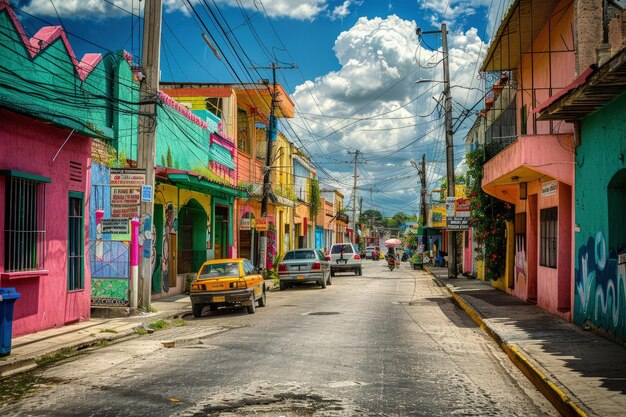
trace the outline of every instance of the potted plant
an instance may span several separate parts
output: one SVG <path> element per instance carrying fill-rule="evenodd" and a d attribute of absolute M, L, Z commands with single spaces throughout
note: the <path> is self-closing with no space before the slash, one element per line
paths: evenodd
<path fill-rule="evenodd" d="M 421 252 L 415 252 L 409 260 L 409 261 L 415 270 L 419 269 L 423 269 L 423 253 Z"/>

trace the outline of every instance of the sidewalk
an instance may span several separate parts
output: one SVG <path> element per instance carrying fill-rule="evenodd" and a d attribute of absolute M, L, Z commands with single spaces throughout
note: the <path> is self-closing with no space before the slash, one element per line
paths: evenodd
<path fill-rule="evenodd" d="M 456 279 L 447 279 L 447 268 L 428 268 L 438 281 L 448 289 L 459 306 L 468 313 L 477 324 L 493 338 L 529 379 L 563 415 L 626 416 L 626 350 L 621 346 L 582 328 L 552 315 L 537 307 L 492 287 L 486 282 L 460 276 Z"/>
<path fill-rule="evenodd" d="M 19 337 L 12 339 L 12 347 L 10 355 L 5 357 L 0 357 L 0 378 L 26 371 L 38 367 L 37 362 L 69 350 L 80 350 L 116 340 L 134 336 L 137 329 L 141 328 L 152 322 L 162 319 L 172 319 L 192 310 L 189 296 L 183 295 L 175 295 L 151 303 L 157 312 L 121 318 L 109 319 L 94 319 Z"/>

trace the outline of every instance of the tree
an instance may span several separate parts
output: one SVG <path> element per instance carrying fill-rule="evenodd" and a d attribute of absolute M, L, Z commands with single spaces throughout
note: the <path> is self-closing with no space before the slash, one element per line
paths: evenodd
<path fill-rule="evenodd" d="M 360 223 L 365 224 L 375 224 L 380 223 L 383 221 L 383 217 L 382 213 L 376 210 L 370 209 L 363 212 L 360 217 Z"/>

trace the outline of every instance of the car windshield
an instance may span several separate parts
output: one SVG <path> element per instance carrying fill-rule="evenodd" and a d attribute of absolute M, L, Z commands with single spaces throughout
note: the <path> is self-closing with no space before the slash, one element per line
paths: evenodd
<path fill-rule="evenodd" d="M 299 260 L 312 259 L 316 259 L 315 252 L 311 250 L 309 251 L 291 251 L 286 253 L 284 257 L 284 260 Z"/>
<path fill-rule="evenodd" d="M 222 263 L 216 263 L 205 265 L 202 268 L 199 275 L 200 279 L 206 278 L 227 277 L 234 277 L 239 276 L 239 264 L 236 262 L 226 262 Z"/>
<path fill-rule="evenodd" d="M 347 253 L 353 253 L 352 246 L 349 244 L 345 244 L 343 245 L 337 245 L 333 246 L 331 252 L 332 254 Z"/>

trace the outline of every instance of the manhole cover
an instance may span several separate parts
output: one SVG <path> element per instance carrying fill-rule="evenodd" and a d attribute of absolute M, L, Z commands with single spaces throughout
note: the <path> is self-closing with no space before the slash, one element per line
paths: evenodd
<path fill-rule="evenodd" d="M 341 314 L 338 312 L 310 312 L 312 313 L 308 313 L 308 315 L 320 316 L 325 315 L 336 315 Z"/>

